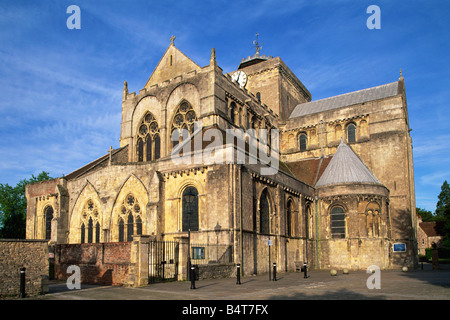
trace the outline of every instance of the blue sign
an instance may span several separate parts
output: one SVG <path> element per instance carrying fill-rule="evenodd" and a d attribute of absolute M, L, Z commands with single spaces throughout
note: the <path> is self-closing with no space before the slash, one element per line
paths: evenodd
<path fill-rule="evenodd" d="M 406 250 L 406 244 L 404 243 L 394 243 L 393 246 L 393 251 L 396 252 L 405 252 Z"/>

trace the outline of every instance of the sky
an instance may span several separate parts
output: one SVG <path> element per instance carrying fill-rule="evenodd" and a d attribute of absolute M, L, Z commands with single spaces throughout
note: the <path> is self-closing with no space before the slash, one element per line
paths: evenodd
<path fill-rule="evenodd" d="M 397 81 L 401 68 L 405 81 L 414 157 L 416 206 L 434 212 L 442 183 L 450 178 L 449 122 L 450 75 L 450 1 L 407 1 L 325 0 L 191 1 L 115 0 L 43 0 L 39 1 L 1 0 L 0 8 L 0 183 L 13 185 L 45 170 L 53 177 L 65 175 L 107 153 L 108 147 L 119 148 L 122 91 L 125 80 L 131 93 L 142 89 L 170 43 L 170 36 L 175 35 L 175 46 L 202 67 L 209 64 L 211 48 L 216 48 L 217 63 L 225 73 L 236 70 L 241 60 L 254 54 L 253 42 L 257 32 L 262 46 L 261 54 L 279 56 L 309 90 L 315 100 Z M 373 11 L 366 11 L 371 4 L 380 7 L 380 29 L 369 29 L 366 22 L 372 18 Z M 73 4 L 80 8 L 80 29 L 68 29 L 67 20 L 71 22 L 73 12 L 66 9 Z"/>

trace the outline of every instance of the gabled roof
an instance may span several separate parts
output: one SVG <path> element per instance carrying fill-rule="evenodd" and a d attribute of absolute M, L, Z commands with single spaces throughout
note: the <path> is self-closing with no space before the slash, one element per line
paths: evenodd
<path fill-rule="evenodd" d="M 439 221 L 432 221 L 430 222 L 423 222 L 419 223 L 420 228 L 425 232 L 428 237 L 438 236 L 442 236 L 443 234 L 443 222 Z"/>
<path fill-rule="evenodd" d="M 290 116 L 290 119 L 307 115 L 326 111 L 343 107 L 380 99 L 391 97 L 397 95 L 399 91 L 398 82 L 392 82 L 392 83 L 344 94 L 332 97 L 300 104 L 295 107 Z"/>
<path fill-rule="evenodd" d="M 361 183 L 382 185 L 370 170 L 363 162 L 358 155 L 354 152 L 352 148 L 346 144 L 342 140 L 336 152 L 320 178 L 317 182 L 315 186 L 320 187 L 324 186 L 354 183 Z"/>
<path fill-rule="evenodd" d="M 90 171 L 96 168 L 98 168 L 105 165 L 109 159 L 109 153 L 108 153 L 76 170 L 63 177 L 68 180 L 69 180 L 81 177 L 81 176 Z M 128 144 L 127 146 L 121 147 L 117 149 L 112 150 L 111 153 L 112 160 L 113 162 L 117 162 L 118 157 L 121 157 L 121 154 L 124 153 L 124 156 L 127 156 L 128 148 Z"/>
<path fill-rule="evenodd" d="M 177 76 L 193 71 L 200 71 L 202 68 L 193 61 L 171 43 L 158 63 L 144 87 L 148 89 L 153 85 L 160 83 L 164 81 L 172 79 Z"/>

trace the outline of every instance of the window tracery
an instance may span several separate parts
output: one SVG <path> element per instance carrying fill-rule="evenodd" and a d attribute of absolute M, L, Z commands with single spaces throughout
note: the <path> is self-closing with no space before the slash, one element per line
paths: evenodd
<path fill-rule="evenodd" d="M 100 217 L 99 210 L 97 206 L 92 199 L 88 199 L 83 208 L 81 216 L 81 234 L 80 232 L 81 239 L 80 243 L 94 243 L 92 242 L 99 243 L 100 241 Z M 85 234 L 87 230 L 87 235 Z"/>
<path fill-rule="evenodd" d="M 132 241 L 133 235 L 142 235 L 142 221 L 140 216 L 142 212 L 141 206 L 136 198 L 133 194 L 130 194 L 125 197 L 121 206 L 118 221 L 118 238 L 119 242 L 126 241 Z"/>
<path fill-rule="evenodd" d="M 155 117 L 148 111 L 143 118 L 138 128 L 137 141 L 137 148 L 138 162 L 158 160 L 160 157 L 160 132 L 158 124 Z"/>
<path fill-rule="evenodd" d="M 173 118 L 171 129 L 171 133 L 172 143 L 173 148 L 181 142 L 185 138 L 186 138 L 183 134 L 183 129 L 188 131 L 192 135 L 194 131 L 194 124 L 197 120 L 196 114 L 193 108 L 187 101 L 183 101 L 178 108 Z"/>

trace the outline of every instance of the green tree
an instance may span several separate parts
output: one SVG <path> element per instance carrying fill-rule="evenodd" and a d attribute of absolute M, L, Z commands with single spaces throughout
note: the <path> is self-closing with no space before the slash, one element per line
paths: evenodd
<path fill-rule="evenodd" d="M 418 216 L 421 216 L 423 222 L 427 222 L 434 221 L 435 219 L 435 215 L 430 211 L 420 208 L 416 208 L 416 212 Z"/>
<path fill-rule="evenodd" d="M 23 179 L 18 182 L 16 186 L 13 187 L 8 184 L 0 184 L 0 238 L 25 238 L 26 224 L 26 210 L 27 206 L 25 194 L 25 187 L 27 184 L 41 181 L 52 180 L 48 172 L 42 171 L 36 178 L 33 174 L 30 179 Z"/>
<path fill-rule="evenodd" d="M 450 187 L 446 179 L 441 187 L 441 191 L 438 197 L 438 200 L 435 213 L 437 217 L 443 218 L 446 212 L 450 206 Z"/>
<path fill-rule="evenodd" d="M 442 242 L 443 246 L 450 248 L 450 187 L 446 179 L 441 187 L 441 191 L 438 197 L 438 201 L 436 207 L 436 217 L 441 221 L 443 221 L 443 240 Z"/>

